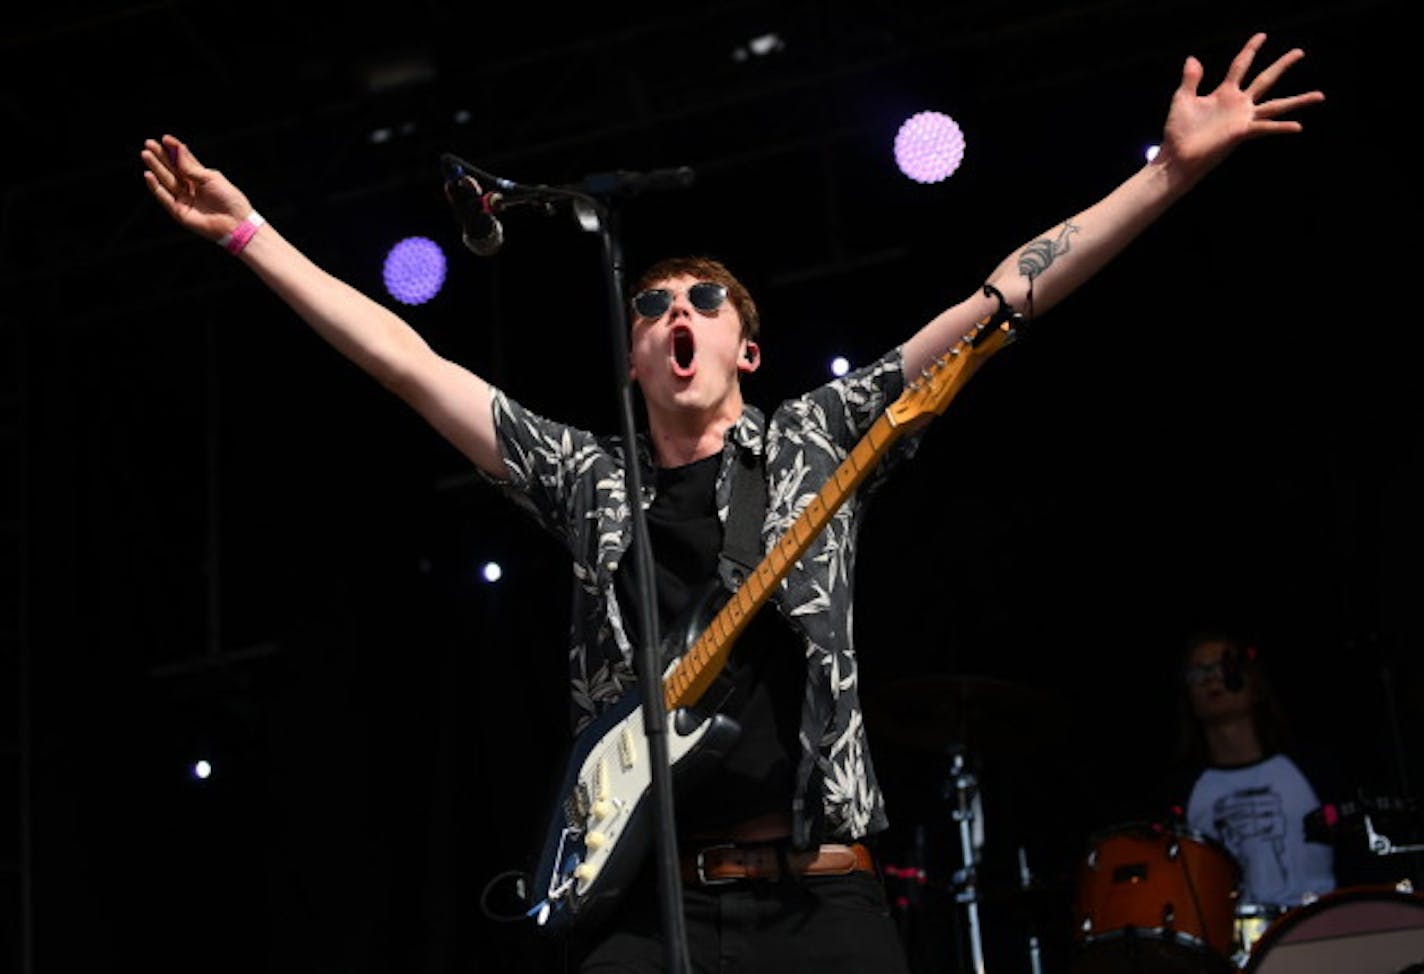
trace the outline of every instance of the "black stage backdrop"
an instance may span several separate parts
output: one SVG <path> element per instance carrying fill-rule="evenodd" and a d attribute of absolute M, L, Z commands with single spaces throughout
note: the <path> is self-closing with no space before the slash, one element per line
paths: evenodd
<path fill-rule="evenodd" d="M 472 477 L 468 465 L 410 412 L 325 346 L 237 263 L 174 228 L 146 195 L 137 156 L 143 138 L 173 131 L 245 189 L 265 215 L 325 267 L 401 312 L 432 344 L 542 412 L 612 431 L 616 417 L 597 247 L 571 220 L 510 215 L 504 252 L 487 260 L 464 251 L 440 190 L 439 153 L 451 151 L 519 182 L 567 182 L 598 170 L 693 166 L 691 191 L 631 201 L 623 211 L 629 266 L 687 251 L 721 256 L 763 305 L 765 366 L 746 386 L 763 407 L 822 380 L 833 353 L 865 363 L 978 284 L 1003 254 L 1099 197 L 1132 169 L 1157 131 L 1186 53 L 1202 57 L 1210 86 L 1252 30 L 1268 31 L 1267 58 L 1298 44 L 1309 52 L 1281 90 L 1326 89 L 1301 135 L 1249 145 L 1025 340 L 989 361 L 866 515 L 855 622 L 872 738 L 891 809 L 886 859 L 925 868 L 931 882 L 897 909 L 918 971 L 951 971 L 964 916 L 945 890 L 957 861 L 940 731 L 905 740 L 892 717 L 917 692 L 966 692 L 985 829 L 984 926 L 993 969 L 1026 972 L 1031 933 L 1057 970 L 1068 950 L 1073 868 L 1094 832 L 1158 811 L 1151 797 L 1174 752 L 1176 652 L 1190 629 L 1229 624 L 1255 639 L 1305 743 L 1348 771 L 1347 789 L 1406 799 L 1421 781 L 1420 444 L 1417 395 L 1415 60 L 1400 3 L 955 4 L 875 15 L 833 3 L 718 4 L 684 12 L 503 16 L 438 1 L 378 14 L 338 5 L 53 4 L 6 11 L 0 44 L 8 141 L 3 222 L 6 602 L 5 962 L 38 970 L 557 971 L 556 952 L 481 914 L 484 884 L 532 855 L 566 740 L 564 675 L 569 575 L 560 550 Z M 953 180 L 923 187 L 896 174 L 888 147 L 902 118 L 930 107 L 963 124 L 970 150 Z M 414 233 L 434 238 L 450 257 L 444 292 L 407 310 L 382 293 L 380 263 L 391 242 Z M 772 31 L 784 42 L 772 55 L 733 59 L 733 48 Z M 1379 862 L 1382 879 L 1420 878 L 1417 860 Z M 1019 849 L 1038 876 L 1033 892 L 1016 890 Z M 187 772 L 204 755 L 217 769 L 205 782 Z M 505 568 L 496 586 L 478 577 L 488 559 Z"/>

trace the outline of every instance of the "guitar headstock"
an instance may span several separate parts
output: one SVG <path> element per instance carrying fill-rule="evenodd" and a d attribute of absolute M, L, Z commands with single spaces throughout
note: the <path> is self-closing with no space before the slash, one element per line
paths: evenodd
<path fill-rule="evenodd" d="M 996 316 L 980 321 L 949 350 L 937 358 L 918 376 L 909 382 L 901 396 L 886 410 L 895 426 L 916 425 L 943 413 L 952 399 L 985 360 L 1015 339 L 1021 318 L 1014 315 L 1006 318 Z"/>

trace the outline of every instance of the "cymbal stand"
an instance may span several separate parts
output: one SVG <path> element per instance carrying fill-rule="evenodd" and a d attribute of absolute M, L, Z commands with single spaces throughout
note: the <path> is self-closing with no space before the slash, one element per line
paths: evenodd
<path fill-rule="evenodd" d="M 1042 974 L 1040 941 L 1035 928 L 1031 928 L 1028 937 L 1028 945 L 1029 961 L 1031 974 Z M 1023 846 L 1018 846 L 1018 859 L 1021 889 L 1026 892 L 1033 887 L 1034 878 L 1028 863 L 1026 851 Z"/>
<path fill-rule="evenodd" d="M 969 769 L 964 747 L 956 747 L 951 750 L 950 778 L 946 786 L 947 796 L 954 799 L 953 819 L 958 825 L 962 868 L 954 874 L 955 901 L 964 905 L 967 919 L 972 968 L 975 974 L 985 974 L 985 964 L 978 906 L 977 883 L 978 846 L 982 845 L 983 813 L 979 795 L 977 776 Z M 976 845 L 976 824 L 979 841 Z"/>
<path fill-rule="evenodd" d="M 1369 851 L 1376 855 L 1383 856 L 1424 852 L 1424 844 L 1397 845 L 1388 836 L 1376 831 L 1370 816 L 1366 814 L 1363 819 L 1366 831 L 1366 837 Z"/>

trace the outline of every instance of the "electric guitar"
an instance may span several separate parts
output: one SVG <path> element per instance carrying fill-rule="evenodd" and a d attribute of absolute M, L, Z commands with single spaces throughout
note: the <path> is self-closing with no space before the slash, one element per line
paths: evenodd
<path fill-rule="evenodd" d="M 662 694 L 668 717 L 667 749 L 670 772 L 678 788 L 694 783 L 718 763 L 738 737 L 739 725 L 725 714 L 704 715 L 693 709 L 722 670 L 738 637 L 838 509 L 895 441 L 944 412 L 949 402 L 985 360 L 1015 338 L 1022 316 L 1007 313 L 1001 299 L 1000 313 L 985 319 L 907 387 L 903 393 L 875 422 L 769 552 L 704 625 L 692 621 L 681 640 L 686 649 L 663 673 Z M 527 896 L 534 904 L 527 914 L 541 932 L 560 936 L 592 925 L 616 903 L 639 870 L 650 841 L 651 802 L 645 800 L 652 785 L 640 690 L 634 687 L 576 737 Z"/>

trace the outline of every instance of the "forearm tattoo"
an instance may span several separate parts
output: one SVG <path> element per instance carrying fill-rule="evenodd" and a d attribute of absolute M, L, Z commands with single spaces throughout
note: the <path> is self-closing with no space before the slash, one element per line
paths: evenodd
<path fill-rule="evenodd" d="M 1042 238 L 1027 245 L 1020 254 L 1018 260 L 1019 272 L 1032 281 L 1042 274 L 1053 262 L 1059 256 L 1068 252 L 1070 248 L 1069 236 L 1081 230 L 1070 222 L 1066 220 L 1056 239 Z"/>

